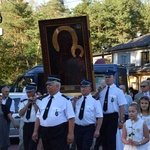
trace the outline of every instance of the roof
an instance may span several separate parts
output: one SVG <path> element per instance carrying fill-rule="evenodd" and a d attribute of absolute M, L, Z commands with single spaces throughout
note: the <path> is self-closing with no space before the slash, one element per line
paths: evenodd
<path fill-rule="evenodd" d="M 146 64 L 142 66 L 137 66 L 129 68 L 129 71 L 132 75 L 132 73 L 141 74 L 146 74 L 144 75 L 149 74 L 150 74 L 150 63 Z"/>
<path fill-rule="evenodd" d="M 107 51 L 117 51 L 129 49 L 135 49 L 133 48 L 140 49 L 149 47 L 150 49 L 150 33 L 147 34 L 142 36 L 134 39 L 133 40 L 126 43 L 123 43 L 110 48 L 109 47 Z"/>

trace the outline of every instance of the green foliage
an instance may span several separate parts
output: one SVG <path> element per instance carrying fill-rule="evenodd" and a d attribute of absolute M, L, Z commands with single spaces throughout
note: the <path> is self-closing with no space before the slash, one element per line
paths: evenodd
<path fill-rule="evenodd" d="M 2 11 L 3 17 L 4 19 L 2 24 L 2 28 L 4 28 L 4 35 L 1 39 L 2 46 L 0 50 L 1 52 L 2 50 L 1 60 L 1 64 L 0 64 L 3 71 L 1 79 L 7 84 L 10 84 L 14 82 L 19 75 L 23 74 L 26 70 L 30 68 L 39 61 L 41 62 L 41 57 L 39 57 L 36 53 L 37 49 L 39 49 L 37 44 L 39 40 L 39 38 L 36 33 L 32 32 L 32 35 L 30 31 L 34 30 L 35 27 L 32 8 L 28 5 L 29 4 L 22 1 L 24 0 L 18 0 L 20 1 L 16 1 L 6 2 L 2 3 Z"/>
<path fill-rule="evenodd" d="M 64 1 L 62 0 L 51 0 L 47 3 L 43 4 L 40 6 L 36 8 L 37 13 L 40 15 L 39 18 L 40 20 L 51 19 L 56 18 L 60 18 L 68 16 L 69 12 L 70 13 L 69 9 L 67 9 L 64 5 Z"/>
<path fill-rule="evenodd" d="M 143 5 L 141 1 L 139 0 L 131 0 L 133 1 L 125 0 L 99 0 L 89 1 L 85 0 L 82 4 L 78 5 L 73 11 L 75 16 L 77 15 L 88 14 L 90 19 L 90 29 L 91 33 L 92 49 L 93 53 L 97 52 L 101 52 L 110 47 L 116 45 L 116 44 L 125 42 L 136 37 L 139 31 L 143 33 L 148 33 L 149 29 L 149 23 L 150 21 L 148 13 L 144 16 L 145 12 L 150 10 L 148 6 Z M 141 11 L 142 9 L 143 11 L 143 16 L 142 15 Z M 143 6 L 145 9 L 143 10 Z M 144 22 L 144 18 L 145 16 L 145 20 Z M 143 24 L 145 24 L 144 28 Z"/>
<path fill-rule="evenodd" d="M 143 24 L 144 25 L 140 26 L 140 30 L 143 35 L 149 33 L 150 33 L 150 14 L 149 16 L 150 8 L 150 1 L 149 3 L 144 5 L 142 9 L 140 10 L 143 22 Z"/>
<path fill-rule="evenodd" d="M 4 30 L 4 36 L 0 37 L 0 66 L 1 70 L 0 79 L 0 85 L 4 84 L 13 84 L 17 77 L 21 75 L 29 69 L 34 66 L 38 64 L 42 64 L 41 46 L 40 43 L 38 21 L 41 20 L 74 16 L 88 15 L 90 22 L 90 30 L 92 49 L 93 53 L 99 53 L 103 51 L 109 47 L 113 46 L 119 43 L 125 42 L 136 37 L 137 37 L 137 33 L 145 34 L 150 32 L 150 3 L 143 3 L 139 0 L 83 0 L 83 2 L 77 5 L 72 11 L 65 7 L 64 0 L 50 0 L 48 2 L 36 7 L 33 0 L 31 5 L 23 0 L 10 0 L 8 1 L 2 0 L 2 4 L 0 6 L 0 11 L 3 17 L 3 21 L 0 25 Z"/>
<path fill-rule="evenodd" d="M 89 14 L 89 7 L 91 3 L 91 0 L 84 0 L 83 3 L 80 4 L 76 6 L 73 10 L 73 14 L 76 16 L 80 16 Z"/>

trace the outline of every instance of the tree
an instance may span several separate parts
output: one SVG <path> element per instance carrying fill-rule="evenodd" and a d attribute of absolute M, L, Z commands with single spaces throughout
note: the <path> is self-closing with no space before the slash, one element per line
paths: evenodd
<path fill-rule="evenodd" d="M 73 15 L 76 16 L 88 15 L 89 13 L 89 7 L 92 2 L 91 0 L 83 0 L 83 2 L 82 3 L 77 5 L 73 10 Z"/>
<path fill-rule="evenodd" d="M 2 24 L 2 26 L 4 29 L 5 33 L 3 37 L 1 37 L 0 42 L 1 47 L 0 50 L 0 55 L 1 61 L 0 66 L 2 70 L 1 74 L 0 75 L 0 80 L 1 78 L 0 84 L 5 82 L 5 84 L 9 84 L 14 82 L 19 75 L 21 75 L 29 69 L 35 65 L 43 63 L 42 62 L 41 47 L 40 43 L 39 32 L 38 21 L 44 19 L 49 19 L 58 17 L 62 17 L 66 16 L 70 13 L 69 10 L 64 7 L 64 3 L 63 0 L 60 1 L 56 0 L 50 1 L 40 6 L 35 9 L 33 1 L 32 2 L 34 9 L 27 3 L 22 0 L 10 0 L 8 1 L 3 1 L 1 5 L 2 7 L 2 13 L 4 18 L 5 18 Z"/>
<path fill-rule="evenodd" d="M 36 12 L 39 16 L 39 19 L 43 20 L 57 18 L 67 17 L 70 13 L 69 9 L 66 8 L 64 4 L 64 1 L 62 0 L 50 0 L 49 2 L 45 3 L 40 6 L 36 7 Z"/>
<path fill-rule="evenodd" d="M 89 16 L 90 20 L 90 24 L 91 34 L 92 41 L 93 53 L 102 51 L 121 42 L 121 43 L 127 41 L 136 37 L 137 33 L 140 29 L 142 27 L 143 23 L 142 17 L 140 11 L 141 10 L 143 6 L 140 0 L 131 0 L 133 1 L 125 0 L 104 0 L 100 1 L 96 0 L 90 3 L 90 5 L 86 5 L 87 7 L 88 8 L 82 7 L 80 7 L 85 5 L 82 4 L 76 8 L 75 7 L 74 14 L 75 15 L 83 15 L 80 13 L 84 13 L 84 9 L 89 11 L 86 11 Z M 85 4 L 85 0 L 83 3 Z"/>
<path fill-rule="evenodd" d="M 33 13 L 31 8 L 28 3 L 23 2 L 23 0 L 19 0 L 17 1 L 13 0 L 9 2 L 6 1 L 2 3 L 2 12 L 3 16 L 5 19 L 3 21 L 2 26 L 4 29 L 5 33 L 3 37 L 1 39 L 2 46 L 0 50 L 1 52 L 1 67 L 3 71 L 1 75 L 2 79 L 6 81 L 7 84 L 12 82 L 12 81 L 16 80 L 17 76 L 18 76 L 23 73 L 32 66 L 38 62 L 34 62 L 37 60 L 36 52 L 37 46 L 35 43 L 34 38 L 30 31 L 34 28 L 34 22 Z"/>
<path fill-rule="evenodd" d="M 150 8 L 150 1 L 148 0 L 149 1 L 145 1 L 145 2 L 142 9 L 140 10 L 141 12 L 143 23 L 143 24 L 140 29 L 140 33 L 143 35 L 149 33 L 150 33 L 150 14 L 149 16 Z"/>
<path fill-rule="evenodd" d="M 99 53 L 110 47 L 115 45 L 119 43 L 122 43 L 137 37 L 137 33 L 145 34 L 150 32 L 150 18 L 149 14 L 150 10 L 150 3 L 146 0 L 143 3 L 139 0 L 83 0 L 83 2 L 75 7 L 71 12 L 64 4 L 64 0 L 52 0 L 39 6 L 34 6 L 34 0 L 32 0 L 31 5 L 23 0 L 0 0 L 0 12 L 3 18 L 3 22 L 0 24 L 3 29 L 4 27 L 4 36 L 0 36 L 0 66 L 1 70 L 0 79 L 0 85 L 3 83 L 8 84 L 13 83 L 19 75 L 21 75 L 27 70 L 35 65 L 42 63 L 41 47 L 40 42 L 39 30 L 38 21 L 42 20 L 67 17 L 72 16 L 77 16 L 88 15 L 90 22 L 90 29 L 92 48 L 93 53 Z"/>

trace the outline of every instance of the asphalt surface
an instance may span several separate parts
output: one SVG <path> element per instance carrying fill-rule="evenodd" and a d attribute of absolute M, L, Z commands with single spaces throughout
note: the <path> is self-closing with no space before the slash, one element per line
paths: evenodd
<path fill-rule="evenodd" d="M 10 148 L 9 146 L 8 150 L 19 150 L 19 139 L 17 138 L 14 138 L 10 139 Z"/>
<path fill-rule="evenodd" d="M 19 150 L 19 145 L 12 145 L 7 149 L 10 150 Z"/>

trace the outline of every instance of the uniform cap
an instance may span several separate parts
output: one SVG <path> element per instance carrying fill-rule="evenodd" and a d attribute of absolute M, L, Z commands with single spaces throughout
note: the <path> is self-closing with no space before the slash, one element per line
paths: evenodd
<path fill-rule="evenodd" d="M 35 83 L 31 83 L 27 85 L 26 88 L 26 92 L 31 91 L 35 91 L 36 89 L 36 84 Z"/>
<path fill-rule="evenodd" d="M 115 74 L 115 72 L 111 70 L 107 70 L 105 73 L 105 76 L 110 76 Z"/>
<path fill-rule="evenodd" d="M 91 86 L 92 83 L 90 81 L 86 80 L 82 80 L 80 83 L 80 86 Z"/>
<path fill-rule="evenodd" d="M 57 82 L 61 83 L 61 81 L 58 75 L 49 75 L 48 78 L 47 82 L 45 83 L 48 84 L 52 82 Z"/>

